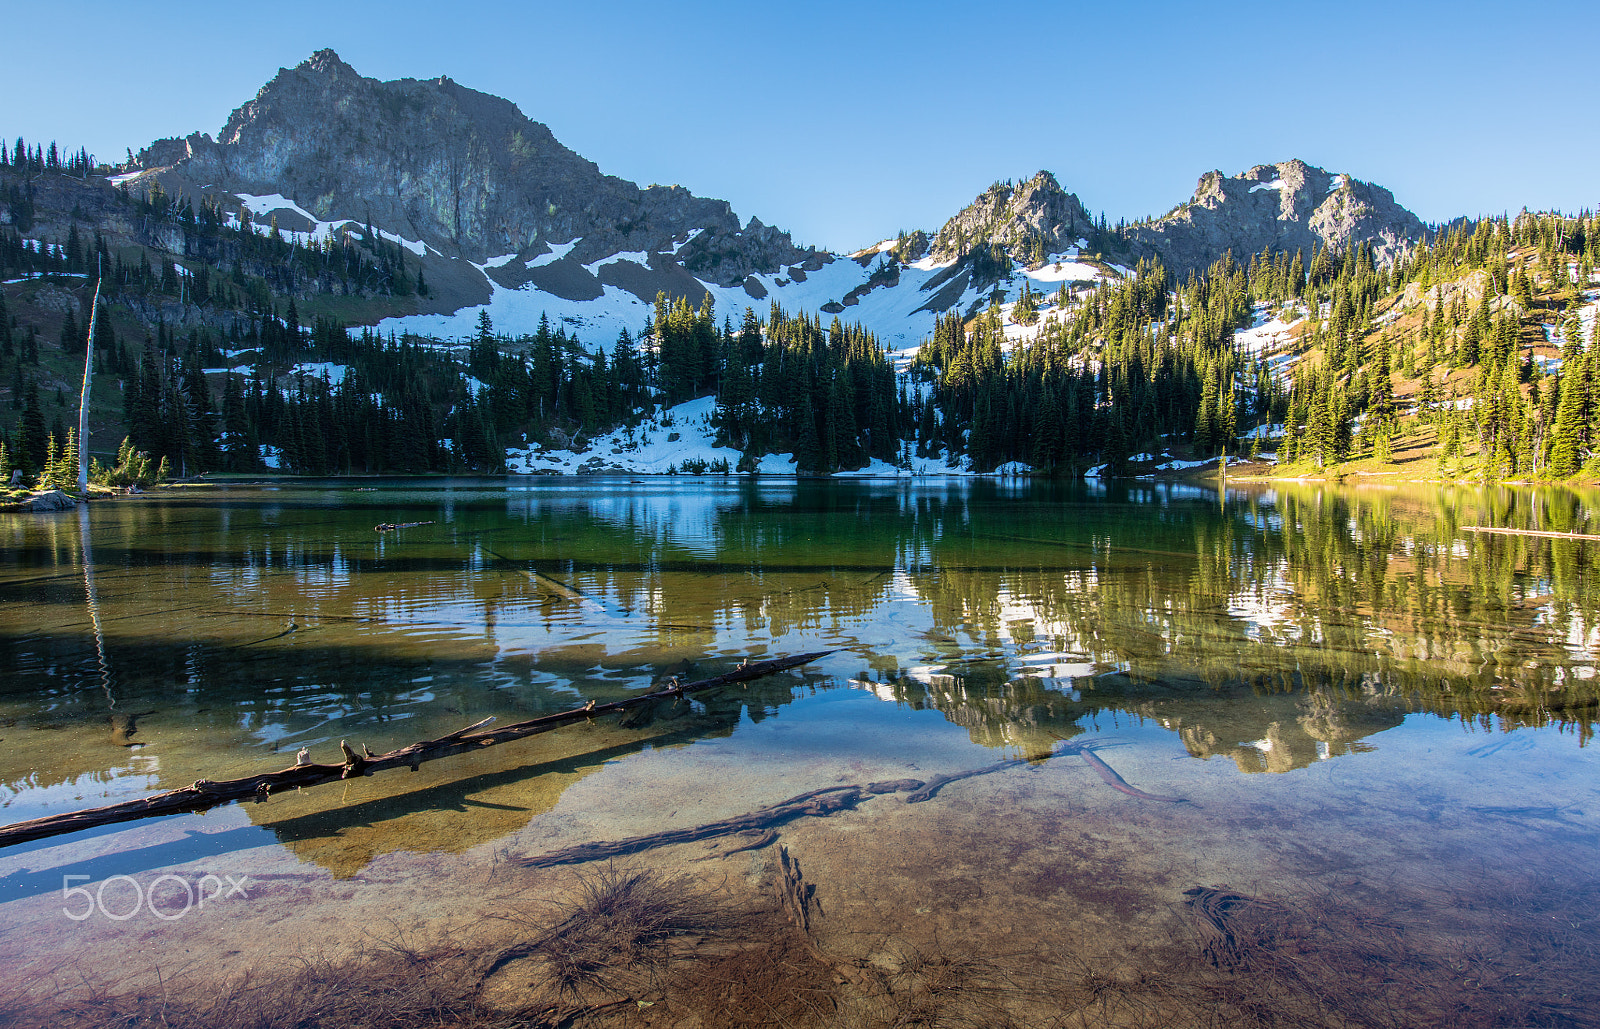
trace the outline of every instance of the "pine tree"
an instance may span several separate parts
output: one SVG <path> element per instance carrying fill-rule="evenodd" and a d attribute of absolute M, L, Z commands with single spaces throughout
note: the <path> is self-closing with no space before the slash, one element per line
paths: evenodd
<path fill-rule="evenodd" d="M 67 432 L 60 443 L 54 433 L 48 437 L 46 462 L 38 486 L 44 489 L 65 489 L 75 485 L 77 476 L 78 448 L 75 428 Z"/>
<path fill-rule="evenodd" d="M 1037 471 L 1053 472 L 1061 461 L 1064 429 L 1060 407 L 1053 390 L 1045 385 L 1039 407 L 1033 435 L 1030 463 Z"/>
<path fill-rule="evenodd" d="M 19 421 L 16 440 L 16 452 L 13 459 L 23 471 L 25 477 L 31 481 L 45 469 L 48 453 L 48 442 L 49 436 L 39 404 L 36 385 L 30 383 L 24 409 Z"/>
<path fill-rule="evenodd" d="M 59 486 L 57 475 L 59 471 L 60 452 L 57 440 L 56 433 L 48 433 L 47 442 L 46 456 L 42 466 L 42 470 L 36 485 L 41 489 L 53 489 Z"/>
<path fill-rule="evenodd" d="M 823 470 L 823 458 L 816 428 L 816 418 L 809 396 L 805 402 L 799 418 L 800 426 L 794 452 L 797 471 L 812 472 Z"/>
<path fill-rule="evenodd" d="M 1580 357 L 1563 365 L 1559 389 L 1559 401 L 1554 422 L 1550 434 L 1550 451 L 1547 463 L 1549 473 L 1559 479 L 1574 475 L 1583 462 L 1582 437 L 1588 401 L 1587 360 Z"/>
<path fill-rule="evenodd" d="M 1193 434 L 1193 441 L 1196 452 L 1207 457 L 1217 450 L 1216 429 L 1218 413 L 1217 406 L 1218 402 L 1217 383 L 1213 375 L 1205 374 L 1200 405 L 1196 417 Z"/>

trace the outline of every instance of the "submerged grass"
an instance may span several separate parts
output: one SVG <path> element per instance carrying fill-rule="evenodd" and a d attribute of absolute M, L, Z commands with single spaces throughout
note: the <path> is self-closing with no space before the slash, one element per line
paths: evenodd
<path fill-rule="evenodd" d="M 543 911 L 506 911 L 476 941 L 413 945 L 398 937 L 333 959 L 295 958 L 222 984 L 198 974 L 118 983 L 81 981 L 68 1001 L 32 995 L 16 983 L 0 984 L 0 1024 L 21 1029 L 243 1029 L 385 1027 L 640 1029 L 647 1025 L 842 1027 L 846 1029 L 1029 1029 L 1185 1027 L 1356 1029 L 1564 1027 L 1600 1026 L 1600 884 L 1580 869 L 1555 877 L 1548 867 L 1487 892 L 1480 882 L 1440 882 L 1378 897 L 1351 886 L 1295 899 L 1250 897 L 1218 888 L 1199 888 L 1174 912 L 1193 926 L 1193 937 L 1094 957 L 1070 945 L 1007 955 L 968 952 L 931 942 L 879 941 L 874 961 L 824 955 L 758 891 L 741 904 L 726 883 L 608 864 L 574 876 L 564 901 Z"/>
<path fill-rule="evenodd" d="M 222 986 L 181 977 L 131 992 L 107 992 L 92 987 L 84 992 L 94 995 L 63 1002 L 49 1002 L 21 996 L 13 998 L 9 1010 L 0 1009 L 0 1023 L 19 1029 L 99 1029 L 103 1027 L 161 1027 L 165 1029 L 261 1029 L 292 1026 L 298 1029 L 345 1029 L 362 1026 L 458 1026 L 467 1029 L 494 1029 L 519 1023 L 483 1006 L 477 999 L 461 955 L 445 953 L 415 954 L 391 950 L 381 953 L 357 953 L 340 960 L 300 959 L 269 970 L 253 972 Z"/>
<path fill-rule="evenodd" d="M 502 916 L 532 937 L 499 949 L 489 957 L 477 981 L 483 984 L 515 962 L 530 958 L 538 968 L 531 976 L 533 987 L 560 1002 L 593 996 L 638 993 L 653 989 L 670 958 L 672 945 L 728 936 L 740 929 L 746 920 L 725 901 L 726 897 L 687 875 L 669 875 L 647 869 L 625 869 L 608 862 L 594 871 L 577 875 L 575 901 L 564 916 L 549 925 L 521 914 Z"/>

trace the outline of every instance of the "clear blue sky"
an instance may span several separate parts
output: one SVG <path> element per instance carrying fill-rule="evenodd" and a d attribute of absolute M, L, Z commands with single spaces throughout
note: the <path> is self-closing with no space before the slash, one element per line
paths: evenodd
<path fill-rule="evenodd" d="M 1600 78 L 1594 67 L 1600 4 L 1570 0 L 1504 3 L 1332 0 L 1322 3 L 834 3 L 679 3 L 277 2 L 252 5 L 170 2 L 152 7 L 95 1 L 6 5 L 7 44 L 0 66 L 0 135 L 86 146 L 104 160 L 163 136 L 213 132 L 276 72 L 329 45 L 364 75 L 383 78 L 449 76 L 467 86 L 506 97 L 603 170 L 642 183 L 677 183 L 793 232 L 799 242 L 842 250 L 868 244 L 903 227 L 934 229 L 992 181 L 1049 169 L 1092 210 L 1114 219 L 1161 212 L 1190 196 L 1199 175 L 1295 157 L 1382 184 L 1427 221 L 1530 207 L 1572 210 L 1600 205 Z"/>

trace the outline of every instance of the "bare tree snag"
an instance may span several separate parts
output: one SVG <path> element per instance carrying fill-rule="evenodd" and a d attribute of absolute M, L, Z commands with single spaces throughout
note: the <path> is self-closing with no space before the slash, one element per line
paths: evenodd
<path fill-rule="evenodd" d="M 776 882 L 779 902 L 797 928 L 809 939 L 811 935 L 811 916 L 815 887 L 805 883 L 798 861 L 791 858 L 787 847 L 779 846 L 779 874 Z"/>

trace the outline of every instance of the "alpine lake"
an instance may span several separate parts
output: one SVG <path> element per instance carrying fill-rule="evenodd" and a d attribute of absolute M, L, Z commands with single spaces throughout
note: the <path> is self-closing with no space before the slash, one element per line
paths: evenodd
<path fill-rule="evenodd" d="M 0 821 L 6 824 L 294 766 L 433 739 L 493 716 L 498 726 L 704 680 L 770 658 L 830 652 L 793 670 L 631 708 L 490 748 L 192 813 L 113 824 L 0 849 L 0 1025 L 943 1026 L 1600 1026 L 1600 679 L 1600 539 L 1600 523 L 1597 494 L 1526 487 L 1038 483 L 1019 480 L 830 481 L 705 477 L 298 481 L 175 488 L 47 515 L 0 515 Z"/>

